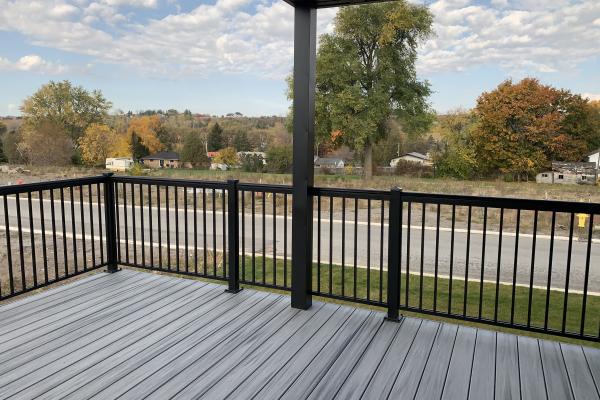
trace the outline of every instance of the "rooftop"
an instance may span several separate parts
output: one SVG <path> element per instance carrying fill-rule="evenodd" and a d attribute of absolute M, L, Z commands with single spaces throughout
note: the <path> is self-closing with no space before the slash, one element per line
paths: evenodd
<path fill-rule="evenodd" d="M 169 160 L 179 160 L 179 155 L 177 152 L 169 151 L 162 151 L 140 158 L 143 160 L 158 160 L 162 159 Z"/>
<path fill-rule="evenodd" d="M 237 294 L 225 293 L 222 285 L 125 269 L 113 274 L 102 273 L 0 306 L 0 398 L 120 398 L 227 398 L 334 398 L 455 399 L 520 398 L 599 399 L 600 369 L 600 350 L 427 320 L 405 317 L 398 323 L 385 321 L 381 312 L 316 301 L 308 311 L 290 308 L 288 296 L 245 289 Z"/>

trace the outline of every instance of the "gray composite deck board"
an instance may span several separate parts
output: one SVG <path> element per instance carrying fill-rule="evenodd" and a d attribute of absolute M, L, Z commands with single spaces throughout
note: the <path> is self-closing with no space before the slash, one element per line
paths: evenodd
<path fill-rule="evenodd" d="M 600 399 L 600 350 L 586 347 L 407 317 L 397 323 L 385 321 L 381 312 L 317 302 L 307 311 L 291 309 L 288 296 L 245 290 L 237 294 L 225 293 L 222 285 L 127 270 L 114 274 L 101 273 L 0 306 L 0 399 L 108 399 L 169 398 L 192 399 L 434 399 Z"/>

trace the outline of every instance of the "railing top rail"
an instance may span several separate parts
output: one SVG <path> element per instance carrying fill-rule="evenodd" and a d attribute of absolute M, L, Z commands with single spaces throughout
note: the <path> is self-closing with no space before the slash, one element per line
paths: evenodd
<path fill-rule="evenodd" d="M 362 199 L 381 200 L 390 200 L 390 191 L 379 190 L 365 189 L 347 189 L 335 188 L 313 187 L 312 190 L 311 195 L 316 196 L 328 196 L 350 198 Z"/>
<path fill-rule="evenodd" d="M 182 179 L 163 178 L 151 177 L 144 177 L 115 175 L 112 179 L 116 182 L 153 185 L 168 186 L 174 186 L 190 188 L 199 188 L 222 189 L 227 189 L 227 181 L 206 181 Z"/>
<path fill-rule="evenodd" d="M 288 185 L 268 184 L 242 183 L 239 183 L 238 186 L 239 190 L 246 191 L 256 191 L 260 192 L 262 191 L 274 193 L 292 194 L 293 187 Z"/>
<path fill-rule="evenodd" d="M 550 211 L 572 213 L 600 214 L 600 204 L 596 203 L 590 203 L 554 200 L 523 199 L 503 197 L 472 196 L 462 195 L 434 194 L 429 193 L 409 192 L 403 191 L 402 196 L 403 200 L 417 203 L 442 204 L 462 206 L 470 206 L 511 209 Z"/>
<path fill-rule="evenodd" d="M 52 181 L 37 182 L 17 185 L 0 186 L 0 195 L 9 195 L 32 192 L 43 190 L 48 190 L 57 189 L 75 186 L 79 186 L 102 183 L 108 178 L 104 176 L 95 176 L 91 177 L 87 177 Z"/>

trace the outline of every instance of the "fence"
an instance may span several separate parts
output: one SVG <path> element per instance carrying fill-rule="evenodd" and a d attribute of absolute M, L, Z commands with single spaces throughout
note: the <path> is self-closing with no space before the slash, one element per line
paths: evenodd
<path fill-rule="evenodd" d="M 399 312 L 408 311 L 596 341 L 600 340 L 600 277 L 598 239 L 594 237 L 594 219 L 600 212 L 599 204 L 445 195 L 392 191 L 314 188 L 310 191 L 314 208 L 312 251 L 312 295 L 388 308 L 388 319 L 397 320 Z M 109 176 L 1 188 L 7 248 L 2 276 L 2 299 L 106 265 L 113 271 L 118 264 L 227 281 L 229 291 L 236 292 L 244 284 L 291 291 L 291 228 L 292 190 L 290 186 L 182 180 Z"/>

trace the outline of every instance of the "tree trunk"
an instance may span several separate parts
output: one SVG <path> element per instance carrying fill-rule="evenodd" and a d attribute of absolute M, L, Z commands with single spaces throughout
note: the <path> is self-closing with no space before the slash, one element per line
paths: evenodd
<path fill-rule="evenodd" d="M 372 145 L 368 144 L 365 148 L 364 170 L 364 175 L 366 179 L 371 179 L 373 175 L 373 171 L 372 150 Z"/>

